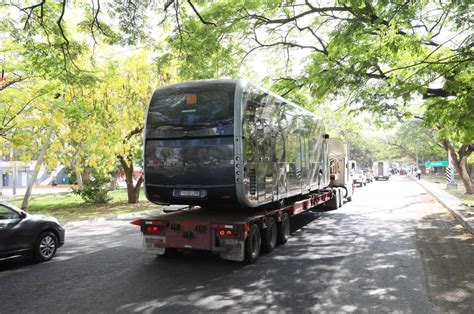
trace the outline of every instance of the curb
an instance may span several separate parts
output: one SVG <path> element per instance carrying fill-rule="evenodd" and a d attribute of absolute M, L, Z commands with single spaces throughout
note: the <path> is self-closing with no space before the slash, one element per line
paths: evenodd
<path fill-rule="evenodd" d="M 411 176 L 407 176 L 412 180 L 416 182 L 426 190 L 431 195 L 442 205 L 452 213 L 456 220 L 463 225 L 464 228 L 471 233 L 474 234 L 474 223 L 469 222 L 468 220 L 462 213 L 459 209 L 459 205 L 456 205 L 462 202 L 454 196 L 449 194 L 449 198 L 451 198 L 451 200 L 446 199 L 440 192 L 448 193 L 449 192 L 440 191 L 436 188 L 429 187 L 425 185 L 423 181 L 417 180 Z"/>

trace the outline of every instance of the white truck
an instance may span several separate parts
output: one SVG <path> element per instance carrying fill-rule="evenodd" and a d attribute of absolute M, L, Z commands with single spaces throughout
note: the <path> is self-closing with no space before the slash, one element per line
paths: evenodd
<path fill-rule="evenodd" d="M 353 168 L 355 169 L 356 165 L 355 161 L 349 160 L 348 151 L 347 145 L 339 139 L 335 139 L 329 138 L 328 141 L 329 154 L 330 170 L 330 181 L 331 186 L 336 187 L 341 187 L 344 191 L 342 196 L 349 202 L 352 200 L 354 190 L 353 185 L 353 180 L 351 174 Z"/>
<path fill-rule="evenodd" d="M 383 179 L 383 180 L 387 180 L 389 179 L 391 174 L 390 171 L 390 162 L 388 161 L 378 161 L 374 162 L 373 167 L 374 177 L 376 181 Z"/>

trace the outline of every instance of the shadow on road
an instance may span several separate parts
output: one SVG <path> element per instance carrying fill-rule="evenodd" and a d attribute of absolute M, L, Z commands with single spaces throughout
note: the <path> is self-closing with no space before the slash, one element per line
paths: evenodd
<path fill-rule="evenodd" d="M 76 235 L 75 244 L 64 248 L 63 259 L 33 266 L 35 271 L 28 276 L 9 275 L 9 271 L 0 274 L 0 289 L 2 293 L 2 307 L 3 311 L 40 311 L 46 308 L 52 312 L 210 312 L 249 312 L 266 311 L 303 312 L 413 312 L 418 313 L 451 311 L 456 312 L 467 312 L 474 307 L 473 239 L 455 228 L 446 213 L 410 216 L 411 212 L 423 213 L 424 202 L 420 195 L 412 197 L 407 194 L 402 205 L 387 201 L 375 209 L 362 203 L 349 206 L 341 211 L 303 213 L 292 220 L 292 236 L 286 245 L 277 247 L 273 252 L 262 256 L 256 264 L 249 265 L 221 260 L 217 255 L 193 251 L 177 258 L 166 259 L 142 254 L 139 232 L 131 226 L 123 233 L 124 224 L 110 225 L 98 233 L 90 232 L 87 238 Z M 37 282 L 55 292 L 38 289 L 30 282 Z M 18 295 L 29 295 L 20 305 L 16 300 Z"/>

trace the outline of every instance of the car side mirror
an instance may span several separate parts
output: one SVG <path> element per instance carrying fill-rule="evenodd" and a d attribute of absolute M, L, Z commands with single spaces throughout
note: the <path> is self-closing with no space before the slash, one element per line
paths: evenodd
<path fill-rule="evenodd" d="M 25 212 L 20 212 L 19 215 L 20 219 L 23 219 L 27 217 L 25 216 L 27 216 Z"/>

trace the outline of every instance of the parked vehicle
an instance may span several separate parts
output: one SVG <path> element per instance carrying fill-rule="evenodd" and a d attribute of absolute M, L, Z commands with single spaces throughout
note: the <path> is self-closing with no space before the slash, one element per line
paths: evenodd
<path fill-rule="evenodd" d="M 365 186 L 367 184 L 367 180 L 365 175 L 363 171 L 360 169 L 356 169 L 354 172 L 353 179 L 353 183 L 359 185 L 359 187 Z"/>
<path fill-rule="evenodd" d="M 367 183 L 373 182 L 374 180 L 374 175 L 371 169 L 370 168 L 366 168 L 365 170 L 364 168 L 364 174 L 366 177 Z"/>
<path fill-rule="evenodd" d="M 39 262 L 48 261 L 54 257 L 58 248 L 64 244 L 65 234 L 65 230 L 55 218 L 30 214 L 24 211 L 4 202 L 0 202 L 0 258 L 4 258 L 19 255 L 29 255 Z"/>
<path fill-rule="evenodd" d="M 374 176 L 375 180 L 378 180 L 382 179 L 387 180 L 389 179 L 391 174 L 390 169 L 390 162 L 388 161 L 378 161 L 373 163 Z"/>
<path fill-rule="evenodd" d="M 313 114 L 274 94 L 244 82 L 232 80 L 214 80 L 184 83 L 158 89 L 152 97 L 148 114 L 145 135 L 144 171 L 146 196 L 153 203 L 186 204 L 190 207 L 162 215 L 138 219 L 131 223 L 139 226 L 143 236 L 143 246 L 146 252 L 163 256 L 173 254 L 178 250 L 196 249 L 218 253 L 221 258 L 236 261 L 256 262 L 261 252 L 271 252 L 276 245 L 285 243 L 290 235 L 290 217 L 320 205 L 332 210 L 341 207 L 344 196 L 349 202 L 352 197 L 352 183 L 348 174 L 347 149 L 344 144 L 338 145 L 324 133 L 324 126 L 321 120 Z M 329 159 L 333 157 L 341 175 L 336 177 L 337 171 L 332 173 L 334 181 L 330 179 Z"/>
<path fill-rule="evenodd" d="M 334 187 L 341 187 L 344 191 L 343 197 L 350 202 L 352 198 L 354 192 L 353 185 L 353 181 L 351 173 L 351 167 L 354 166 L 355 168 L 355 161 L 349 160 L 348 149 L 347 145 L 342 140 L 338 139 L 332 139 L 328 139 L 329 154 L 330 176 L 330 185 Z"/>

